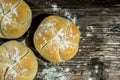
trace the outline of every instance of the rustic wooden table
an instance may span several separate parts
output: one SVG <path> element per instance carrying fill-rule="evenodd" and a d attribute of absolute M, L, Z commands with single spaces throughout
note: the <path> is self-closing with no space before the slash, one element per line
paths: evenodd
<path fill-rule="evenodd" d="M 31 27 L 28 32 L 28 37 L 26 37 L 26 41 L 30 47 L 34 50 L 36 55 L 38 59 L 39 65 L 38 72 L 36 76 L 35 80 L 82 80 L 120 80 L 120 8 L 118 3 L 120 3 L 119 1 L 115 0 L 88 0 L 38 0 L 25 0 L 30 6 L 32 10 L 33 16 L 33 20 L 31 26 Z M 43 59 L 35 50 L 33 46 L 32 39 L 33 34 L 36 29 L 41 21 L 47 16 L 50 14 L 54 14 L 66 17 L 66 16 L 72 18 L 76 18 L 76 24 L 78 25 L 81 32 L 80 48 L 76 56 L 70 60 L 59 64 L 50 63 Z M 54 76 L 52 75 L 57 75 L 56 74 L 61 76 Z M 53 79 L 50 76 L 56 77 Z M 49 79 L 46 78 L 49 77 Z"/>

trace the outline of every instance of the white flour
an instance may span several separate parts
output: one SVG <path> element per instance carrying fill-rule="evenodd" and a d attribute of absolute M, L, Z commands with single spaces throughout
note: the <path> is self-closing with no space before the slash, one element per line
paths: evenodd
<path fill-rule="evenodd" d="M 43 80 L 69 80 L 69 77 L 65 76 L 65 73 L 68 72 L 69 72 L 69 68 L 66 68 L 62 70 L 58 71 L 58 68 L 54 67 L 49 67 L 51 68 L 43 69 L 41 75 Z"/>
<path fill-rule="evenodd" d="M 77 20 L 77 16 L 76 16 L 71 13 L 69 13 L 71 12 L 67 10 L 69 9 L 65 9 L 64 13 L 63 11 L 64 14 L 63 15 L 67 17 L 69 19 L 75 24 L 76 24 Z M 55 11 L 53 12 L 57 11 L 61 11 L 63 10 L 59 7 L 58 6 L 57 4 L 52 4 L 51 7 L 52 7 L 52 11 Z"/>
<path fill-rule="evenodd" d="M 59 10 L 57 5 L 56 4 L 52 4 L 54 5 L 51 5 L 53 11 L 58 11 Z"/>

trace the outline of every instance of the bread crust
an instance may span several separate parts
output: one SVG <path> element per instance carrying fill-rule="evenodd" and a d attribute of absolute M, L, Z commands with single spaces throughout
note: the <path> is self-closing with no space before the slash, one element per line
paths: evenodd
<path fill-rule="evenodd" d="M 36 49 L 40 54 L 43 57 L 47 60 L 51 62 L 62 62 L 70 59 L 77 53 L 79 46 L 78 46 L 80 38 L 80 32 L 76 25 L 71 21 L 62 17 L 54 15 L 50 15 L 52 16 L 49 16 L 42 21 L 39 26 L 35 32 L 34 36 L 33 40 L 34 38 L 34 44 Z"/>
<path fill-rule="evenodd" d="M 23 44 L 19 42 L 15 41 L 9 41 L 0 46 L 0 80 L 33 80 L 37 72 L 38 67 L 38 63 L 36 58 L 33 52 L 31 51 L 33 50 L 31 50 Z"/>
<path fill-rule="evenodd" d="M 0 25 L 1 23 L 0 28 L 0 38 L 7 38 L 9 39 L 14 38 L 18 38 L 22 36 L 28 29 L 30 26 L 32 18 L 32 15 L 30 7 L 23 1 L 25 0 L 0 0 L 0 5 L 1 3 L 0 8 Z"/>

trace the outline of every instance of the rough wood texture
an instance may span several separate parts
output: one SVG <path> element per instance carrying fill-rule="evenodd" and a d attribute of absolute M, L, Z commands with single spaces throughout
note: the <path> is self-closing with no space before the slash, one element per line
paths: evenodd
<path fill-rule="evenodd" d="M 26 41 L 30 47 L 34 50 L 33 44 L 32 41 L 32 37 L 35 30 L 41 21 L 43 19 L 50 14 L 56 14 L 62 16 L 64 16 L 64 12 L 65 10 L 69 11 L 72 15 L 77 16 L 77 22 L 76 24 L 80 26 L 81 36 L 80 44 L 80 48 L 76 56 L 72 59 L 66 62 L 60 64 L 56 64 L 50 63 L 44 60 L 41 56 L 36 53 L 36 56 L 38 56 L 39 66 L 38 72 L 36 77 L 35 80 L 42 80 L 42 78 L 40 75 L 43 69 L 53 66 L 58 66 L 62 68 L 66 68 L 66 67 L 70 68 L 70 72 L 66 73 L 67 76 L 71 76 L 71 79 L 69 80 L 85 80 L 88 76 L 89 75 L 97 78 L 97 80 L 120 80 L 120 8 L 118 3 L 120 2 L 116 0 L 108 0 L 103 1 L 97 0 L 46 0 L 48 2 L 45 2 L 45 0 L 24 0 L 31 6 L 31 7 L 33 15 L 33 21 L 31 27 L 28 32 L 29 34 L 27 38 L 26 37 Z M 62 8 L 58 11 L 53 12 L 51 5 L 54 4 L 58 5 L 58 8 Z M 94 69 L 97 64 L 99 66 L 98 73 L 95 73 L 95 69 Z M 92 75 L 88 74 L 91 73 Z M 113 2 L 114 1 L 114 3 L 110 3 Z M 95 1 L 93 2 L 90 1 Z"/>

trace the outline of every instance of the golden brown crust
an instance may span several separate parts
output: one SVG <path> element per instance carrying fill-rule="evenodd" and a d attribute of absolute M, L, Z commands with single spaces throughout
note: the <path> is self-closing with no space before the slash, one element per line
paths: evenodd
<path fill-rule="evenodd" d="M 42 54 L 41 55 L 46 59 L 49 61 L 54 62 L 61 62 L 62 61 L 59 54 L 59 48 L 57 43 L 55 42 L 51 42 L 49 43 L 43 48 L 41 52 Z"/>
<path fill-rule="evenodd" d="M 0 63 L 0 80 L 4 80 L 4 76 L 7 69 L 7 65 Z"/>
<path fill-rule="evenodd" d="M 78 50 L 78 45 L 69 44 L 69 45 L 63 48 L 60 48 L 60 55 L 62 60 L 65 61 L 73 57 L 73 55 L 74 57 Z"/>
<path fill-rule="evenodd" d="M 14 74 L 16 73 L 12 70 L 14 69 L 10 69 L 8 68 L 5 78 L 5 80 L 33 80 L 33 78 L 28 76 L 23 76 L 18 74 Z M 12 72 L 14 73 L 11 73 Z"/>
<path fill-rule="evenodd" d="M 0 65 L 3 65 L 0 68 L 0 72 L 3 72 L 0 75 L 0 80 L 4 78 L 6 80 L 14 80 L 12 79 L 19 80 L 33 80 L 36 74 L 38 65 L 36 58 L 33 52 L 27 47 L 21 43 L 16 41 L 10 41 L 8 42 L 7 42 L 0 46 Z"/>
<path fill-rule="evenodd" d="M 18 53 L 19 58 L 23 57 L 28 51 L 27 47 L 24 45 L 16 41 L 9 41 L 11 42 L 7 42 L 3 44 L 4 46 L 7 50 L 7 54 L 13 56 L 11 55 L 16 55 L 14 54 Z M 19 50 L 19 54 L 18 52 Z M 12 59 L 11 58 L 11 60 L 12 60 Z"/>
<path fill-rule="evenodd" d="M 76 24 L 75 26 L 72 22 L 70 22 L 69 26 L 66 32 L 66 41 L 68 41 L 74 44 L 78 43 L 80 39 L 80 38 L 79 35 L 80 37 L 80 32 L 78 28 L 76 28 Z"/>
<path fill-rule="evenodd" d="M 39 26 L 34 35 L 34 43 L 35 47 L 37 50 L 41 55 L 42 56 L 49 61 L 54 62 L 60 62 L 68 60 L 72 58 L 77 53 L 78 49 L 78 45 L 80 38 L 80 32 L 79 30 L 74 23 L 62 17 L 53 15 L 54 16 L 50 16 L 44 19 Z"/>
<path fill-rule="evenodd" d="M 0 63 L 9 64 L 10 62 L 8 55 L 6 58 L 7 52 L 7 51 L 5 47 L 4 46 L 0 46 Z"/>
<path fill-rule="evenodd" d="M 35 41 L 35 44 L 39 44 L 35 46 L 39 48 L 37 48 L 38 52 L 40 52 L 44 45 L 48 43 L 48 41 L 50 41 L 52 37 L 53 38 L 54 37 L 54 34 L 53 33 L 52 30 L 50 30 L 49 28 L 45 28 L 45 29 L 44 28 L 43 29 L 39 28 L 37 30 L 35 33 L 36 38 L 34 40 Z M 46 31 L 48 32 L 46 33 Z M 40 34 L 39 31 L 40 31 Z M 40 35 L 43 35 L 43 36 Z M 43 37 L 44 36 L 44 37 Z"/>
<path fill-rule="evenodd" d="M 28 76 L 32 78 L 34 78 L 35 74 L 37 70 L 37 64 L 36 66 L 37 62 L 37 61 L 32 51 L 30 49 L 29 51 L 26 55 L 26 57 L 25 55 L 23 59 L 21 59 L 20 63 L 16 64 L 15 69 L 18 74 L 22 76 Z M 32 58 L 32 59 L 31 60 L 31 58 Z"/>
<path fill-rule="evenodd" d="M 31 10 L 28 5 L 23 1 L 25 0 L 0 0 L 1 6 L 0 8 L 1 12 L 0 10 L 0 15 L 1 27 L 0 27 L 1 29 L 0 34 L 0 38 L 18 38 L 22 36 L 28 29 L 30 26 L 30 25 L 32 18 Z"/>

